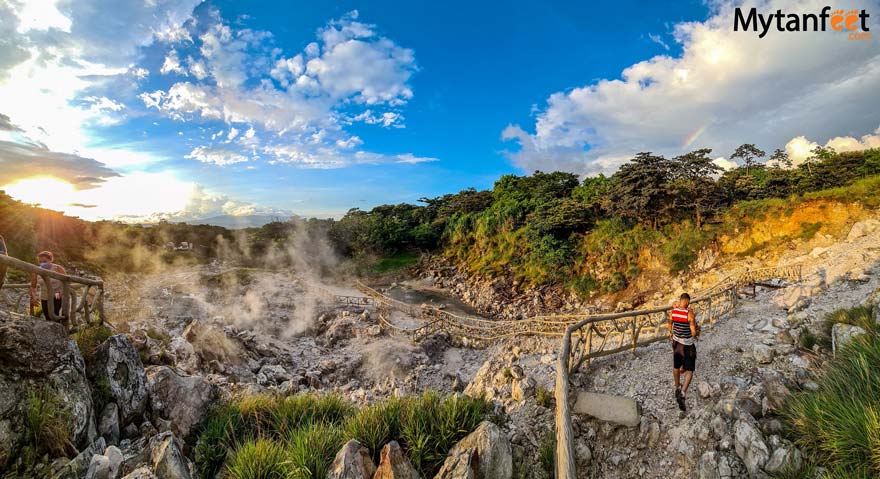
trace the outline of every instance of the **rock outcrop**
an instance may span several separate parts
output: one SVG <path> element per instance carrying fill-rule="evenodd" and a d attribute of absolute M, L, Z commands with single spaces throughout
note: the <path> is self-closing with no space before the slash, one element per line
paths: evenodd
<path fill-rule="evenodd" d="M 89 375 L 92 380 L 108 390 L 112 400 L 118 408 L 119 422 L 124 425 L 143 414 L 147 401 L 146 377 L 143 365 L 137 352 L 129 339 L 124 335 L 114 335 L 109 338 L 97 349 L 93 363 L 89 366 Z"/>
<path fill-rule="evenodd" d="M 380 455 L 380 463 L 376 471 L 373 476 L 373 479 L 420 479 L 421 475 L 411 464 L 396 441 L 392 441 L 384 446 Z"/>
<path fill-rule="evenodd" d="M 208 408 L 217 396 L 216 387 L 200 376 L 185 376 L 166 366 L 149 366 L 146 371 L 150 405 L 154 415 L 161 419 L 169 421 L 171 429 L 178 437 L 187 438 L 201 422 L 207 412 Z"/>
<path fill-rule="evenodd" d="M 349 440 L 336 455 L 326 479 L 371 479 L 376 471 L 376 467 L 371 458 L 368 450 L 356 440 Z"/>
<path fill-rule="evenodd" d="M 512 452 L 510 443 L 505 433 L 496 425 L 485 420 L 474 431 L 459 442 L 452 450 L 435 479 L 510 479 L 513 474 Z"/>
<path fill-rule="evenodd" d="M 41 401 L 53 401 L 64 411 L 69 423 L 69 443 L 78 449 L 87 446 L 96 436 L 96 430 L 91 391 L 86 376 L 85 364 L 75 342 L 69 339 L 62 325 L 36 319 L 24 321 L 0 313 L 0 469 L 13 460 L 27 438 L 26 409 L 28 395 L 36 395 Z"/>

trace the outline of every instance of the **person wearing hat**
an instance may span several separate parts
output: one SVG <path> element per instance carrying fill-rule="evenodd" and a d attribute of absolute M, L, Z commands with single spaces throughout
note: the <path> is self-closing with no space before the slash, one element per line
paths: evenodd
<path fill-rule="evenodd" d="M 63 296 L 62 282 L 56 279 L 50 278 L 47 285 L 45 280 L 42 282 L 40 290 L 40 302 L 43 314 L 47 321 L 52 321 L 51 317 L 49 313 L 49 295 L 52 294 L 54 299 L 53 309 L 56 317 L 60 317 Z M 39 267 L 62 274 L 66 274 L 66 270 L 61 266 L 54 263 L 54 256 L 52 252 L 48 251 L 42 251 L 37 256 Z M 32 302 L 36 302 L 36 287 L 38 282 L 36 274 L 32 274 L 30 289 L 30 294 Z"/>

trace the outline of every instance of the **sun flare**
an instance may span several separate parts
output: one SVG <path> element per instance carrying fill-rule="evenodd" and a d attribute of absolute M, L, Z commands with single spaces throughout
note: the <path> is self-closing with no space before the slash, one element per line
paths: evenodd
<path fill-rule="evenodd" d="M 31 177 L 18 180 L 10 184 L 0 187 L 0 190 L 5 190 L 10 196 L 26 203 L 37 204 L 48 209 L 65 209 L 73 200 L 77 192 L 76 188 L 68 182 L 54 177 Z"/>

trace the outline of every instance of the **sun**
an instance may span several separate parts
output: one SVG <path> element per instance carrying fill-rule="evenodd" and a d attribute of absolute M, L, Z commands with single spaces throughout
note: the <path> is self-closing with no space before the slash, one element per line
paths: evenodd
<path fill-rule="evenodd" d="M 31 177 L 18 180 L 10 184 L 0 187 L 4 191 L 13 198 L 26 203 L 37 204 L 45 208 L 57 210 L 62 210 L 69 206 L 77 194 L 76 188 L 68 182 L 54 177 Z"/>

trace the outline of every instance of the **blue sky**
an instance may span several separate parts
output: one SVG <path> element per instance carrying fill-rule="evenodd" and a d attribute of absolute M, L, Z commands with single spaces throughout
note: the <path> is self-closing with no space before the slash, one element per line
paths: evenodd
<path fill-rule="evenodd" d="M 846 151 L 880 143 L 877 95 L 864 95 L 880 86 L 880 53 L 875 40 L 853 42 L 831 34 L 774 35 L 761 40 L 749 32 L 732 32 L 732 5 L 724 2 L 510 2 L 501 7 L 491 2 L 268 2 L 179 1 L 133 2 L 40 0 L 28 5 L 0 3 L 0 19 L 10 40 L 0 45 L 0 94 L 16 100 L 0 106 L 1 187 L 19 197 L 88 218 L 117 217 L 135 220 L 163 218 L 187 220 L 219 214 L 289 214 L 339 216 L 349 208 L 418 200 L 471 187 L 489 188 L 501 174 L 561 169 L 584 175 L 610 172 L 640 150 L 676 155 L 690 148 L 713 147 L 720 165 L 731 166 L 725 157 L 738 143 L 754 142 L 764 149 L 785 148 L 798 160 L 813 144 L 829 144 Z M 810 12 L 821 8 L 818 2 L 758 2 L 760 8 Z M 65 182 L 51 200 L 31 198 L 32 190 L 48 177 Z"/>

